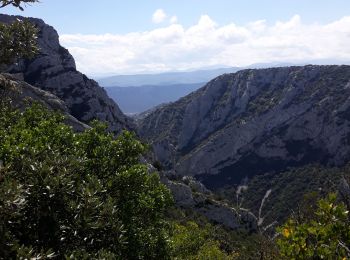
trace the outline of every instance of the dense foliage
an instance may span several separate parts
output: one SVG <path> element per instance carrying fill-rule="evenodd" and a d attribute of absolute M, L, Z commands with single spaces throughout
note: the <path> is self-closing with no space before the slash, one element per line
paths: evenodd
<path fill-rule="evenodd" d="M 0 70 L 1 66 L 8 65 L 14 63 L 17 59 L 22 58 L 31 58 L 38 52 L 37 41 L 37 31 L 36 27 L 29 22 L 25 20 L 18 19 L 10 24 L 0 23 Z M 22 4 L 31 3 L 37 2 L 37 0 L 2 0 L 0 3 L 0 8 L 10 5 L 17 7 L 23 10 Z"/>
<path fill-rule="evenodd" d="M 350 225 L 349 210 L 343 202 L 337 202 L 337 195 L 331 192 L 325 199 L 321 199 L 318 203 L 318 206 L 312 217 L 308 216 L 307 220 L 304 216 L 295 216 L 287 221 L 288 222 L 279 229 L 281 236 L 277 242 L 279 246 L 281 254 L 285 256 L 289 259 L 350 259 Z"/>
<path fill-rule="evenodd" d="M 222 260 L 233 259 L 237 260 L 256 259 L 279 259 L 280 255 L 276 243 L 261 234 L 248 232 L 243 229 L 233 230 L 226 228 L 221 225 L 210 222 L 202 215 L 196 212 L 192 209 L 184 209 L 174 208 L 168 212 L 167 217 L 171 223 L 171 233 L 172 259 L 215 259 Z"/>
<path fill-rule="evenodd" d="M 17 20 L 11 24 L 6 24 L 0 23 L 0 49 L 1 65 L 7 65 L 13 63 L 16 59 L 21 58 L 32 58 L 38 51 L 36 33 L 37 35 L 37 29 L 30 23 L 27 21 Z"/>
<path fill-rule="evenodd" d="M 37 104 L 21 112 L 1 103 L 0 114 L 0 199 L 0 258 L 8 259 L 20 256 L 30 258 L 38 255 L 54 257 L 97 258 L 104 257 L 114 259 L 153 259 L 166 258 L 169 253 L 166 224 L 163 215 L 171 200 L 170 192 L 160 182 L 157 174 L 149 174 L 146 166 L 139 163 L 140 155 L 145 152 L 146 147 L 134 138 L 133 134 L 125 132 L 116 138 L 105 131 L 106 127 L 100 123 L 93 123 L 93 127 L 81 133 L 76 133 L 68 126 L 63 123 L 64 118 L 61 114 L 49 111 Z"/>
<path fill-rule="evenodd" d="M 209 259 L 233 259 L 238 255 L 232 252 L 230 255 L 220 248 L 220 241 L 215 239 L 212 234 L 210 233 L 214 231 L 212 226 L 208 224 L 204 227 L 200 227 L 196 222 L 190 221 L 184 224 L 174 223 L 172 239 L 173 244 L 173 250 L 172 255 L 173 259 Z"/>

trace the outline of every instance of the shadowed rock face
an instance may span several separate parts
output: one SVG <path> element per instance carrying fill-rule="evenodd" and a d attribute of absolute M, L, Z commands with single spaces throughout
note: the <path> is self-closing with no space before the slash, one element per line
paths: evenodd
<path fill-rule="evenodd" d="M 34 102 L 39 102 L 47 108 L 51 110 L 58 111 L 65 115 L 65 123 L 73 127 L 74 131 L 83 131 L 90 127 L 79 121 L 71 115 L 69 113 L 68 109 L 63 101 L 56 96 L 48 92 L 35 87 L 17 78 L 13 75 L 4 73 L 0 73 L 0 99 L 10 98 L 12 107 L 23 110 L 27 107 L 29 103 Z"/>
<path fill-rule="evenodd" d="M 40 54 L 31 60 L 22 60 L 15 66 L 10 67 L 8 71 L 12 73 L 23 73 L 23 77 L 25 81 L 34 86 L 52 93 L 64 101 L 68 108 L 70 113 L 79 120 L 87 123 L 93 119 L 97 119 L 107 122 L 111 131 L 118 132 L 122 129 L 133 129 L 131 120 L 123 114 L 115 102 L 110 99 L 103 88 L 102 88 L 95 82 L 76 70 L 75 61 L 69 52 L 59 44 L 59 37 L 54 28 L 46 24 L 40 19 L 29 18 L 30 21 L 35 24 L 39 30 L 38 39 L 38 43 L 40 47 Z M 9 23 L 20 17 L 4 15 L 0 15 L 0 22 Z"/>
<path fill-rule="evenodd" d="M 343 164 L 350 159 L 350 66 L 309 66 L 240 71 L 234 74 L 225 74 L 213 80 L 199 90 L 175 102 L 157 109 L 138 121 L 139 134 L 152 143 L 158 160 L 169 168 L 175 167 L 177 174 L 195 176 L 209 187 L 220 187 L 227 184 L 238 183 L 243 178 L 269 171 L 280 171 L 292 166 L 299 166 L 315 162 L 330 166 Z"/>

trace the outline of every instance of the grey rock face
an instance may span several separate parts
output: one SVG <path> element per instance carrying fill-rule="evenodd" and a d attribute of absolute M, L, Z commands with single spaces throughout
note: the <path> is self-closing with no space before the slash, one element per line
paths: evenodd
<path fill-rule="evenodd" d="M 15 108 L 23 109 L 29 105 L 25 102 L 30 102 L 34 101 L 39 102 L 49 109 L 52 110 L 59 111 L 66 116 L 66 123 L 71 126 L 77 131 L 82 131 L 90 127 L 76 119 L 76 118 L 69 114 L 68 108 L 66 107 L 65 103 L 56 96 L 48 92 L 35 87 L 17 78 L 13 75 L 2 73 L 4 74 L 0 74 L 0 99 L 11 98 L 12 104 Z"/>
<path fill-rule="evenodd" d="M 181 207 L 187 207 L 192 208 L 196 205 L 196 201 L 194 199 L 192 195 L 192 192 L 190 187 L 182 183 L 179 183 L 167 180 L 165 184 L 171 191 L 175 201 L 176 205 L 180 206 Z"/>
<path fill-rule="evenodd" d="M 248 211 L 240 209 L 235 209 L 226 203 L 218 201 L 212 198 L 213 194 L 208 190 L 199 182 L 190 177 L 185 176 L 181 181 L 172 181 L 165 177 L 162 178 L 162 182 L 169 188 L 173 195 L 176 205 L 183 208 L 189 208 L 202 215 L 214 222 L 219 223 L 231 229 L 244 229 L 250 231 L 257 231 L 257 219 Z"/>
<path fill-rule="evenodd" d="M 213 80 L 201 89 L 175 102 L 157 109 L 138 121 L 139 134 L 152 143 L 158 160 L 169 168 L 175 168 L 177 174 L 195 176 L 210 187 L 218 187 L 232 183 L 239 183 L 242 178 L 269 171 L 279 171 L 291 166 L 299 166 L 315 162 L 327 165 L 341 165 L 350 160 L 350 66 L 309 66 L 239 71 L 234 74 L 225 74 Z"/>
<path fill-rule="evenodd" d="M 70 113 L 79 120 L 87 123 L 93 119 L 97 119 L 108 123 L 111 131 L 118 132 L 122 129 L 133 129 L 131 120 L 123 114 L 115 102 L 110 99 L 103 88 L 102 88 L 95 82 L 76 70 L 75 62 L 68 50 L 59 45 L 59 37 L 54 28 L 46 24 L 40 19 L 29 18 L 30 22 L 34 23 L 39 30 L 38 38 L 38 42 L 40 49 L 40 54 L 31 60 L 22 60 L 15 66 L 10 67 L 8 72 L 15 73 L 23 73 L 24 79 L 28 83 L 46 91 L 52 93 L 64 101 L 68 108 Z M 17 18 L 23 19 L 23 17 L 10 16 L 0 14 L 0 22 L 9 23 L 13 21 Z"/>

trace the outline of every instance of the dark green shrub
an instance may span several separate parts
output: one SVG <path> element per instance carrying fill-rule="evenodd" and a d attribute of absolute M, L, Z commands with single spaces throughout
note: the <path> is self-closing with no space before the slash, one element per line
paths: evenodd
<path fill-rule="evenodd" d="M 2 102 L 0 113 L 0 234 L 0 258 L 8 259 L 21 256 L 29 258 L 34 256 L 51 257 L 99 258 L 101 256 L 112 259 L 153 259 L 166 258 L 168 254 L 167 225 L 163 215 L 171 200 L 170 194 L 166 187 L 160 183 L 158 175 L 148 173 L 147 167 L 139 163 L 140 156 L 146 151 L 146 147 L 129 132 L 124 132 L 117 138 L 106 132 L 106 126 L 97 122 L 92 123 L 92 128 L 77 134 L 68 126 L 63 123 L 64 118 L 61 114 L 49 111 L 40 105 L 36 104 L 22 112 L 10 108 Z"/>

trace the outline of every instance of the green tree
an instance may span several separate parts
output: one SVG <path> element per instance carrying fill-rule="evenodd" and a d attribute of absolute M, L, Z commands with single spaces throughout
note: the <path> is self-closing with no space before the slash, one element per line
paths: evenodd
<path fill-rule="evenodd" d="M 37 38 L 37 30 L 34 25 L 27 21 L 18 19 L 10 24 L 0 23 L 0 69 L 15 62 L 20 58 L 32 58 L 38 53 Z M 39 2 L 36 0 L 0 0 L 1 5 L 0 8 L 11 5 L 20 9 L 23 10 L 22 5 L 30 3 Z"/>
<path fill-rule="evenodd" d="M 106 126 L 100 123 L 94 122 L 91 128 L 81 133 L 76 133 L 68 126 L 64 124 L 64 115 L 47 110 L 37 103 L 22 112 L 11 108 L 2 101 L 0 107 L 0 243 L 0 259 L 41 257 L 66 257 L 88 259 L 94 258 L 117 259 L 166 259 L 169 251 L 168 243 L 167 224 L 163 215 L 171 201 L 171 197 L 167 188 L 160 183 L 158 175 L 149 173 L 146 165 L 140 164 L 140 157 L 148 148 L 136 139 L 132 133 L 124 132 L 117 138 L 106 132 Z"/>
<path fill-rule="evenodd" d="M 311 217 L 303 218 L 292 218 L 284 225 L 279 229 L 280 237 L 277 242 L 280 249 L 281 254 L 289 259 L 350 259 L 350 228 L 349 209 L 347 209 L 344 203 L 337 201 L 337 195 L 331 192 L 328 197 L 319 201 L 315 214 Z"/>
<path fill-rule="evenodd" d="M 198 259 L 205 260 L 209 260 L 213 259 L 220 260 L 237 259 L 238 256 L 239 255 L 233 252 L 229 254 L 220 248 L 220 242 L 212 237 L 212 233 L 214 230 L 212 226 L 208 224 L 204 227 L 200 227 L 196 222 L 190 221 L 184 224 L 173 223 L 173 232 L 171 237 L 172 245 L 172 259 L 187 259 L 192 260 Z"/>

